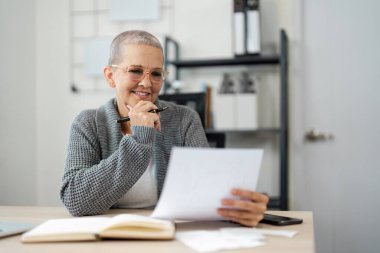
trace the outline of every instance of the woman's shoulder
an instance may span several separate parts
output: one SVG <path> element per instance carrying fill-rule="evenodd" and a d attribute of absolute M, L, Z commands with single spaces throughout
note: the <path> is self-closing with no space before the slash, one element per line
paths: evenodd
<path fill-rule="evenodd" d="M 86 110 L 82 110 L 74 119 L 74 123 L 88 123 L 94 121 L 96 116 L 96 109 L 84 109 Z"/>
<path fill-rule="evenodd" d="M 77 129 L 80 131 L 86 131 L 84 132 L 92 131 L 90 132 L 96 131 L 96 109 L 84 109 L 86 110 L 82 110 L 74 119 L 72 123 L 72 128 Z"/>

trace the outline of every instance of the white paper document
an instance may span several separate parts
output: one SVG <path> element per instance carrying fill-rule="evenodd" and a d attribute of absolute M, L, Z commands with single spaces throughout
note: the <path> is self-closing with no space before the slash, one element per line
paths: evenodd
<path fill-rule="evenodd" d="M 188 232 L 180 232 L 176 233 L 176 239 L 180 241 L 187 246 L 199 252 L 212 252 L 222 250 L 228 250 L 244 248 L 251 248 L 265 245 L 265 236 L 256 236 L 238 235 L 231 233 L 220 231 L 190 231 Z"/>
<path fill-rule="evenodd" d="M 157 218 L 175 220 L 221 220 L 224 218 L 217 214 L 217 209 L 222 207 L 221 202 L 222 198 L 234 198 L 230 192 L 232 188 L 239 188 L 255 190 L 258 178 L 263 154 L 263 150 L 255 149 L 224 149 L 202 148 L 183 148 L 175 147 L 172 151 L 165 182 L 159 201 L 151 217 Z"/>
<path fill-rule="evenodd" d="M 229 227 L 225 228 L 221 228 L 218 230 L 206 231 L 198 230 L 194 231 L 178 232 L 176 234 L 176 238 L 187 246 L 199 252 L 213 252 L 221 250 L 225 250 L 245 248 L 251 248 L 259 246 L 264 246 L 266 243 L 267 235 L 272 236 L 279 236 L 291 238 L 297 234 L 297 231 L 267 229 L 263 229 L 240 227 L 236 227 L 232 228 Z"/>

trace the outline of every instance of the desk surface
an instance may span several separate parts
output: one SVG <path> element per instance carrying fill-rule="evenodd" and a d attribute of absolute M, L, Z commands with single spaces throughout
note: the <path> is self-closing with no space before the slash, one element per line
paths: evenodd
<path fill-rule="evenodd" d="M 7 252 L 16 252 L 20 253 L 25 252 L 31 253 L 36 252 L 53 252 L 57 253 L 76 252 L 86 253 L 87 252 L 95 253 L 139 252 L 137 253 L 152 252 L 170 252 L 177 253 L 196 252 L 177 241 L 150 241 L 128 240 L 107 240 L 91 242 L 59 243 L 47 243 L 25 244 L 21 243 L 20 235 L 6 238 L 0 239 L 0 253 Z M 282 230 L 295 230 L 299 232 L 294 238 L 287 238 L 271 236 L 267 236 L 267 245 L 255 248 L 224 251 L 220 252 L 237 252 L 241 253 L 250 252 L 258 252 L 269 253 L 280 252 L 285 253 L 290 252 L 294 253 L 299 252 L 315 252 L 314 239 L 313 217 L 311 212 L 287 211 L 272 211 L 267 213 L 269 213 L 300 218 L 304 220 L 303 224 L 289 226 L 279 227 L 264 224 L 260 224 L 258 228 L 266 228 Z M 38 224 L 49 219 L 66 218 L 71 217 L 63 207 L 22 207 L 0 206 L 0 220 L 7 221 L 16 221 L 35 224 Z M 234 224 L 225 222 L 194 222 L 190 223 L 176 224 L 177 231 L 184 231 L 192 229 L 198 229 L 207 230 L 215 229 L 220 227 L 235 226 Z M 151 211 L 146 211 L 130 209 L 113 209 L 103 216 L 111 216 L 122 213 L 148 214 Z"/>

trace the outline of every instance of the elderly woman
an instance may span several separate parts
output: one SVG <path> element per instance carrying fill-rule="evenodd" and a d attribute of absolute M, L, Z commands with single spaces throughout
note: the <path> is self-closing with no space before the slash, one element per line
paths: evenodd
<path fill-rule="evenodd" d="M 127 208 L 145 208 L 155 206 L 160 195 L 165 177 L 172 146 L 203 147 L 209 146 L 198 114 L 194 111 L 188 108 L 171 104 L 157 99 L 159 93 L 167 74 L 163 67 L 164 60 L 162 47 L 157 38 L 145 31 L 126 31 L 116 36 L 111 45 L 109 65 L 104 68 L 104 76 L 110 87 L 115 89 L 116 98 L 112 99 L 97 109 L 84 110 L 74 120 L 72 124 L 65 168 L 60 194 L 62 201 L 72 215 L 77 216 L 101 214 L 112 207 Z M 262 218 L 269 198 L 262 194 L 242 189 L 231 189 L 232 194 L 240 198 L 221 200 L 221 208 L 214 210 L 224 217 L 247 226 L 255 226 Z M 150 111 L 165 106 L 170 107 L 159 115 Z M 130 120 L 119 124 L 115 123 L 115 119 L 128 116 Z"/>

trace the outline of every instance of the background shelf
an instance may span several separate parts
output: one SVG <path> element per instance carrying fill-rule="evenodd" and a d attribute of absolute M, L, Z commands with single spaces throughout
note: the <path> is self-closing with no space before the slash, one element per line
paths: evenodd
<path fill-rule="evenodd" d="M 280 191 L 278 196 L 271 197 L 269 208 L 284 210 L 288 210 L 288 158 L 289 154 L 288 147 L 288 40 L 285 30 L 280 30 L 280 55 L 250 55 L 231 58 L 191 60 L 180 60 L 180 47 L 177 41 L 169 37 L 165 37 L 165 69 L 171 64 L 175 69 L 175 80 L 180 80 L 180 69 L 188 68 L 205 67 L 234 66 L 263 65 L 278 65 L 280 74 L 280 126 L 277 128 L 261 128 L 254 130 L 222 130 L 206 129 L 206 135 L 215 137 L 215 139 L 220 139 L 224 142 L 224 134 L 253 134 L 262 135 L 260 134 L 279 135 L 279 141 L 280 161 L 279 168 L 279 185 Z M 174 52 L 174 58 L 168 57 L 168 51 Z M 167 90 L 169 83 L 165 83 L 164 88 L 164 94 Z M 170 45 L 174 45 L 174 51 L 169 50 Z"/>
<path fill-rule="evenodd" d="M 248 56 L 232 58 L 218 59 L 191 60 L 182 60 L 168 61 L 167 63 L 175 66 L 178 68 L 202 67 L 210 67 L 225 66 L 248 65 L 264 65 L 266 64 L 271 65 L 280 64 L 280 57 L 275 55 L 274 56 L 266 55 L 268 56 L 262 55 L 255 55 L 253 56 Z"/>

